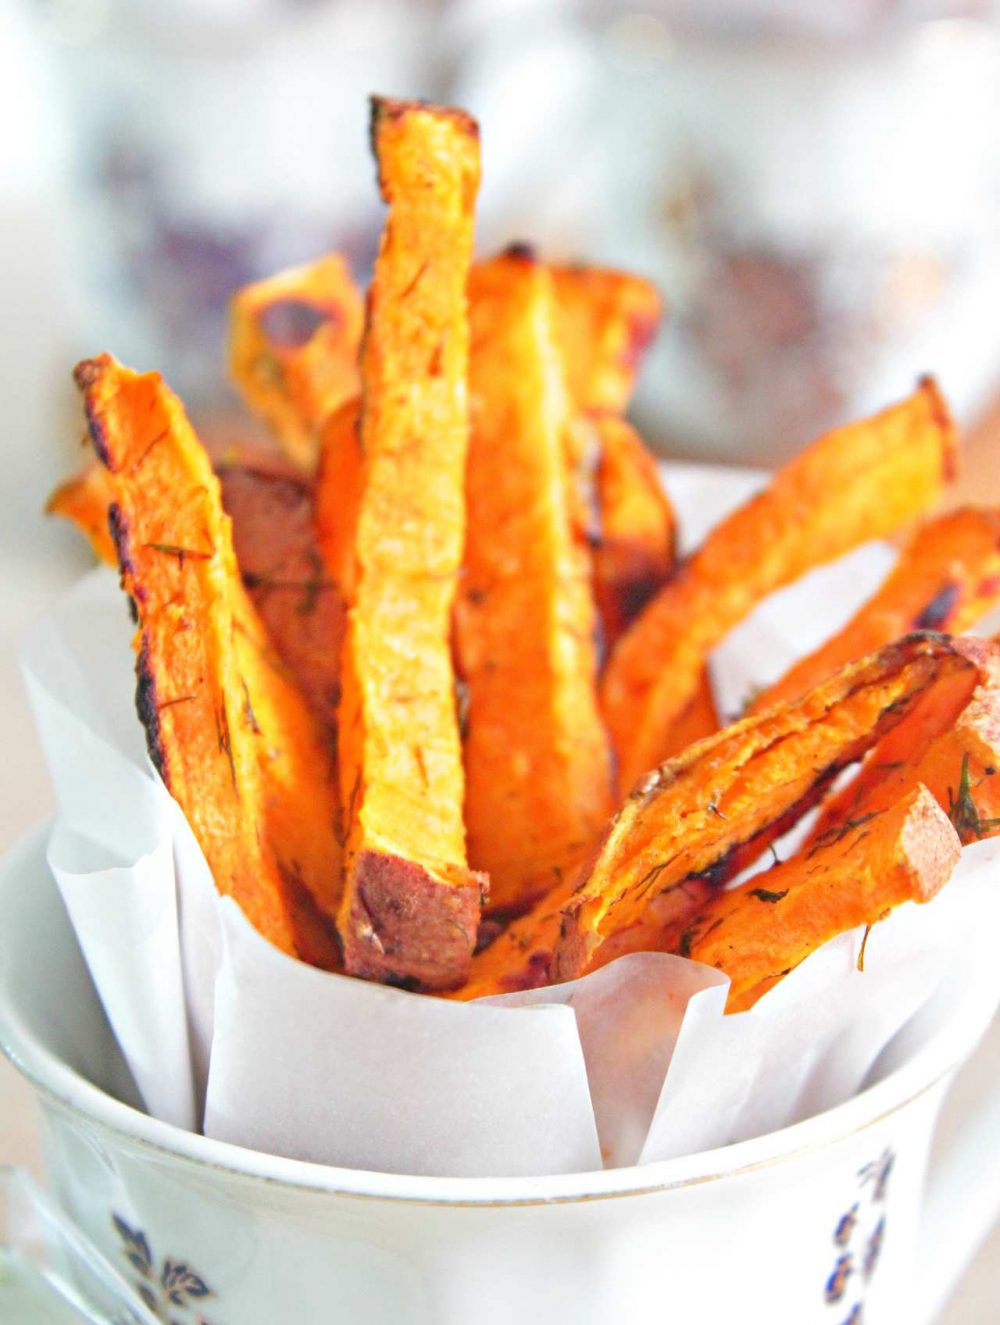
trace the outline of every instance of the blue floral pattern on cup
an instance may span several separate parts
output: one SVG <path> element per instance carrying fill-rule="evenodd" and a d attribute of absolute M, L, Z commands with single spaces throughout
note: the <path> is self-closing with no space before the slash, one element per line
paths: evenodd
<path fill-rule="evenodd" d="M 895 1159 L 894 1151 L 887 1147 L 877 1159 L 863 1166 L 858 1175 L 859 1197 L 837 1220 L 832 1234 L 836 1255 L 833 1267 L 824 1285 L 824 1301 L 831 1306 L 839 1306 L 854 1286 L 868 1285 L 876 1272 L 882 1248 L 886 1226 L 886 1218 L 882 1209 Z M 839 1325 L 863 1325 L 864 1296 L 859 1296 Z"/>
<path fill-rule="evenodd" d="M 201 1303 L 214 1294 L 204 1279 L 188 1263 L 169 1256 L 158 1264 L 145 1233 L 133 1227 L 119 1215 L 112 1213 L 112 1222 L 121 1240 L 123 1255 L 139 1278 L 133 1278 L 134 1287 L 145 1304 L 159 1319 L 170 1325 L 214 1325 L 201 1312 Z"/>

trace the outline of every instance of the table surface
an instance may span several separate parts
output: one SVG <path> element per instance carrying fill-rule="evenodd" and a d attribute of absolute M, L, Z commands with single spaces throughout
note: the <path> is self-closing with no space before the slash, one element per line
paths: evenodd
<path fill-rule="evenodd" d="M 75 462 L 71 444 L 65 443 L 68 397 L 54 384 L 66 380 L 60 366 L 73 361 L 73 351 L 67 345 L 58 291 L 52 281 L 44 215 L 27 208 L 0 214 L 0 288 L 4 288 L 5 310 L 0 332 L 0 506 L 0 728 L 3 756 L 0 760 L 0 854 L 51 811 L 52 795 L 17 671 L 15 645 L 24 628 L 88 563 L 73 532 L 38 518 L 47 490 Z M 938 1325 L 995 1325 L 1000 1294 L 1000 1227 L 980 1250 Z M 0 1059 L 0 1163 L 15 1163 L 40 1172 L 40 1148 L 27 1089 L 9 1066 Z M 966 438 L 964 474 L 955 489 L 954 500 L 1000 501 L 1000 467 L 995 463 L 1000 441 L 1000 405 Z M 1000 1053 L 1000 1020 L 973 1062 L 963 1071 L 946 1107 L 939 1135 L 940 1147 L 959 1131 L 970 1104 L 994 1084 Z"/>

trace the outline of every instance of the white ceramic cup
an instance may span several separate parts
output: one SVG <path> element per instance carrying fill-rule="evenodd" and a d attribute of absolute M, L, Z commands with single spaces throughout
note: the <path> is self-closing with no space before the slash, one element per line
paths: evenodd
<path fill-rule="evenodd" d="M 621 1170 L 530 1179 L 415 1178 L 333 1168 L 273 1157 L 192 1135 L 150 1118 L 127 1102 L 135 1094 L 104 1019 L 44 857 L 45 832 L 36 832 L 9 860 L 0 878 L 0 1047 L 33 1085 L 40 1105 L 50 1186 L 65 1210 L 164 1320 L 181 1325 L 268 1325 L 343 1322 L 358 1325 L 518 1325 L 565 1320 L 576 1325 L 661 1325 L 673 1321 L 758 1325 L 918 1325 L 931 1319 L 945 1285 L 960 1272 L 971 1235 L 949 1249 L 919 1248 L 920 1227 L 942 1227 L 934 1189 L 954 1194 L 956 1168 L 923 1184 L 934 1123 L 948 1083 L 979 1040 L 993 1012 L 990 995 L 963 971 L 942 994 L 948 1014 L 929 1035 L 915 1022 L 884 1053 L 875 1083 L 846 1104 L 780 1132 L 690 1157 Z"/>

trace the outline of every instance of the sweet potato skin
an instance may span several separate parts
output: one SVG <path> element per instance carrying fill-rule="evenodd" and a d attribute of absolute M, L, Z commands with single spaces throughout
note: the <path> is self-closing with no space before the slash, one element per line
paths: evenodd
<path fill-rule="evenodd" d="M 146 730 L 151 758 L 191 823 L 220 891 L 232 895 L 258 930 L 284 950 L 330 967 L 340 959 L 330 919 L 339 887 L 339 852 L 332 836 L 333 790 L 320 747 L 301 743 L 311 732 L 304 704 L 278 673 L 263 682 L 240 666 L 239 641 L 246 636 L 257 651 L 265 635 L 243 591 L 216 479 L 179 403 L 156 374 L 136 375 L 106 356 L 79 365 L 76 378 L 84 396 L 91 438 L 110 479 L 114 498 L 108 516 L 124 584 L 138 615 L 137 708 Z M 321 802 L 319 821 L 301 833 L 301 810 L 289 810 L 288 784 L 303 806 Z M 329 849 L 314 872 L 315 855 L 326 839 Z"/>
<path fill-rule="evenodd" d="M 314 479 L 290 463 L 265 454 L 245 451 L 224 457 L 216 464 L 223 506 L 232 521 L 234 547 L 243 582 L 276 651 L 325 733 L 332 738 L 336 728 L 336 711 L 339 700 L 339 655 L 346 619 L 345 601 L 326 571 L 317 538 L 315 514 L 316 486 Z"/>
<path fill-rule="evenodd" d="M 519 908 L 577 864 L 599 832 L 611 808 L 609 750 L 596 701 L 596 616 L 590 591 L 587 555 L 574 536 L 572 477 L 565 464 L 565 434 L 572 416 L 554 331 L 551 273 L 529 255 L 509 252 L 474 269 L 470 283 L 472 432 L 466 486 L 469 517 L 464 569 L 456 603 L 455 640 L 458 669 L 469 694 L 465 743 L 466 806 L 470 862 L 490 874 L 492 904 L 502 909 Z"/>
<path fill-rule="evenodd" d="M 334 252 L 310 264 L 284 271 L 239 290 L 232 301 L 229 350 L 231 375 L 249 407 L 272 428 L 288 455 L 303 469 L 313 469 L 317 454 L 317 429 L 327 414 L 356 393 L 359 387 L 358 355 L 363 322 L 363 301 L 343 257 Z"/>
<path fill-rule="evenodd" d="M 603 677 L 602 705 L 619 759 L 619 786 L 624 790 L 660 759 L 674 721 L 691 699 L 708 652 L 768 593 L 864 541 L 887 534 L 931 506 L 954 465 L 954 427 L 935 385 L 926 378 L 911 397 L 873 417 L 821 437 L 780 471 L 763 493 L 722 521 L 619 640 Z"/>
<path fill-rule="evenodd" d="M 339 738 L 340 777 L 347 832 L 345 893 L 339 916 L 347 969 L 363 976 L 432 989 L 454 986 L 465 978 L 475 939 L 484 879 L 467 868 L 462 808 L 464 785 L 450 645 L 451 614 L 465 533 L 464 478 L 468 444 L 466 287 L 471 256 L 474 202 L 479 180 L 478 134 L 474 122 L 457 111 L 377 98 L 373 103 L 372 136 L 388 215 L 370 293 L 362 359 L 360 498 L 354 544 L 355 571 L 344 643 Z M 391 918 L 412 909 L 414 897 L 421 898 L 421 925 L 410 938 Z"/>

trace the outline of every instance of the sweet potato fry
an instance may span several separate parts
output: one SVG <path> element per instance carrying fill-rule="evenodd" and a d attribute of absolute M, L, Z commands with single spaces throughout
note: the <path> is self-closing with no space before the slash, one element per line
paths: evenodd
<path fill-rule="evenodd" d="M 751 713 L 785 700 L 815 685 L 827 674 L 912 630 L 931 629 L 959 635 L 971 627 L 1000 600 L 1000 509 L 968 507 L 946 513 L 921 526 L 902 551 L 895 567 L 875 595 L 867 601 L 841 631 L 791 668 L 778 682 L 762 691 L 752 703 Z"/>
<path fill-rule="evenodd" d="M 662 301 L 655 287 L 648 281 L 627 273 L 578 264 L 552 268 L 557 302 L 558 334 L 562 347 L 570 396 L 579 411 L 622 414 L 626 409 L 641 359 L 656 333 L 662 313 Z"/>
<path fill-rule="evenodd" d="M 345 260 L 335 252 L 309 264 L 283 272 L 239 290 L 232 301 L 229 350 L 231 375 L 249 407 L 271 427 L 289 456 L 306 470 L 314 466 L 317 454 L 317 429 L 329 411 L 357 393 L 359 386 L 358 354 L 364 314 L 362 297 L 352 280 Z"/>
<path fill-rule="evenodd" d="M 962 847 L 954 828 L 927 788 L 917 786 L 839 839 L 811 852 L 802 852 L 730 890 L 718 894 L 679 932 L 675 951 L 729 974 L 731 982 L 726 1011 L 743 1011 L 814 950 L 840 933 L 879 921 L 903 901 L 927 902 L 945 884 L 958 861 Z"/>
<path fill-rule="evenodd" d="M 609 937 L 645 920 L 653 899 L 694 879 L 724 883 L 759 854 L 761 836 L 779 822 L 783 832 L 824 792 L 839 771 L 858 759 L 889 730 L 899 724 L 929 687 L 947 683 L 957 672 L 978 677 L 981 665 L 974 648 L 962 640 L 927 633 L 912 635 L 847 668 L 797 700 L 742 721 L 691 747 L 642 781 L 617 816 L 565 909 L 552 969 L 558 979 L 572 978 L 600 964 L 599 951 Z"/>
<path fill-rule="evenodd" d="M 646 603 L 665 584 L 676 559 L 676 521 L 673 508 L 659 478 L 656 463 L 633 428 L 623 420 L 607 414 L 595 420 L 599 449 L 594 481 L 597 525 L 592 555 L 594 590 L 600 616 L 605 647 L 610 649 Z"/>
<path fill-rule="evenodd" d="M 344 649 L 339 737 L 341 784 L 347 817 L 346 880 L 340 923 L 347 969 L 354 974 L 431 989 L 454 987 L 466 977 L 478 926 L 484 878 L 467 867 L 462 809 L 464 785 L 450 642 L 452 608 L 465 534 L 464 478 L 468 441 L 468 327 L 466 297 L 479 166 L 478 130 L 471 118 L 453 109 L 378 99 L 373 102 L 372 137 L 388 216 L 371 287 L 362 361 L 361 468 L 355 547 L 355 569 Z"/>
<path fill-rule="evenodd" d="M 853 779 L 825 805 L 807 843 L 811 849 L 837 839 L 886 808 L 919 785 L 925 785 L 951 820 L 963 844 L 1000 833 L 1000 647 L 995 643 L 969 639 L 962 642 L 967 654 L 981 658 L 976 673 L 958 675 L 945 685 L 938 686 L 915 706 L 913 712 L 874 748 Z"/>
<path fill-rule="evenodd" d="M 954 428 L 934 383 L 926 378 L 911 397 L 869 419 L 822 436 L 781 470 L 763 493 L 723 520 L 638 617 L 616 646 L 604 675 L 601 700 L 619 759 L 620 786 L 624 789 L 659 760 L 673 722 L 691 700 L 707 653 L 768 593 L 864 541 L 887 534 L 932 505 L 954 464 Z"/>
<path fill-rule="evenodd" d="M 565 433 L 571 417 L 554 330 L 551 274 L 545 266 L 517 251 L 475 267 L 470 283 L 472 433 L 467 479 L 468 527 L 464 575 L 457 597 L 455 638 L 459 672 L 469 692 L 465 746 L 466 810 L 470 862 L 490 874 L 492 904 L 502 909 L 519 907 L 579 862 L 600 831 L 611 809 L 608 741 L 597 709 L 595 619 L 586 553 L 573 539 L 571 477 L 565 463 Z"/>
<path fill-rule="evenodd" d="M 181 406 L 157 374 L 136 375 L 106 355 L 79 365 L 77 372 L 94 447 L 112 482 L 110 517 L 124 587 L 134 605 L 138 621 L 137 705 L 154 763 L 191 824 L 221 892 L 232 895 L 259 931 L 280 948 L 322 965 L 335 966 L 339 955 L 332 920 L 340 884 L 339 852 L 332 828 L 336 805 L 330 766 L 300 695 L 267 657 L 265 634 L 240 581 L 218 482 Z"/>
<path fill-rule="evenodd" d="M 314 507 L 317 484 L 296 465 L 277 454 L 244 451 L 222 457 L 216 465 L 223 506 L 232 521 L 234 548 L 242 579 L 276 652 L 325 732 L 334 733 L 339 692 L 339 659 L 346 617 L 344 600 L 325 569 L 317 538 Z"/>
<path fill-rule="evenodd" d="M 314 481 L 280 453 L 243 447 L 225 452 L 214 465 L 220 480 L 223 506 L 232 521 L 232 538 L 242 578 L 277 654 L 325 730 L 333 734 L 339 691 L 339 651 L 344 632 L 344 601 L 323 566 L 314 525 Z M 113 477 L 97 462 L 57 488 L 48 501 L 47 512 L 64 516 L 78 525 L 102 560 L 117 565 L 117 555 L 108 527 L 108 511 L 113 501 Z"/>
<path fill-rule="evenodd" d="M 320 454 L 316 480 L 315 518 L 316 535 L 326 572 L 340 597 L 347 600 L 353 595 L 355 582 L 355 540 L 361 493 L 362 468 L 359 427 L 360 419 L 360 401 L 356 398 L 346 402 L 327 417 L 320 429 Z"/>
<path fill-rule="evenodd" d="M 98 559 L 111 565 L 117 564 L 117 555 L 108 525 L 108 511 L 112 498 L 112 485 L 106 470 L 99 463 L 92 463 L 77 474 L 59 484 L 48 499 L 45 508 L 46 514 L 57 515 L 75 523 L 88 540 Z"/>
<path fill-rule="evenodd" d="M 692 744 L 718 731 L 721 725 L 710 676 L 707 668 L 703 668 L 694 694 L 686 707 L 671 726 L 664 743 L 667 758 L 671 758 Z"/>

